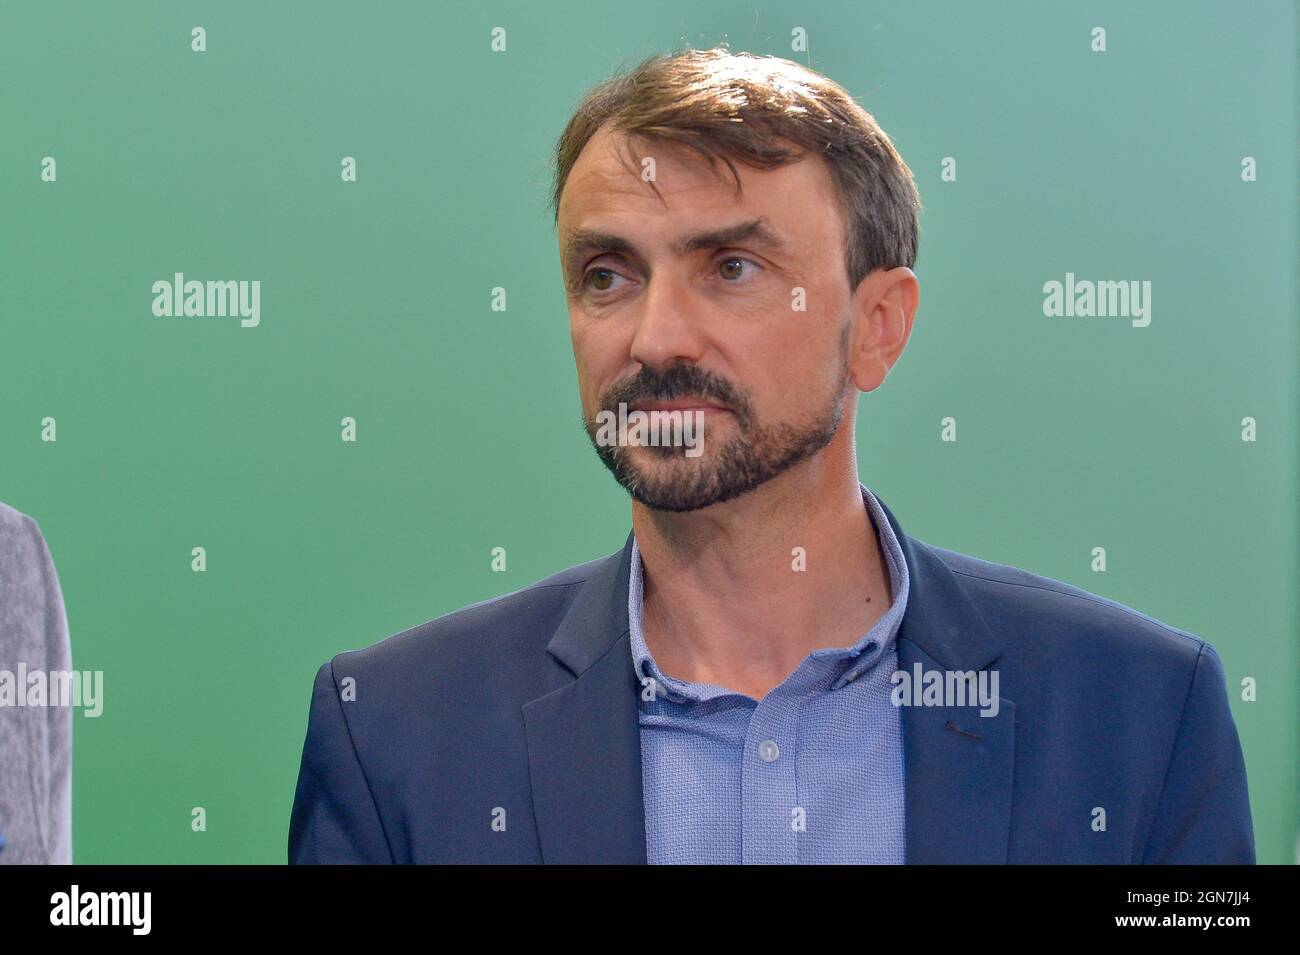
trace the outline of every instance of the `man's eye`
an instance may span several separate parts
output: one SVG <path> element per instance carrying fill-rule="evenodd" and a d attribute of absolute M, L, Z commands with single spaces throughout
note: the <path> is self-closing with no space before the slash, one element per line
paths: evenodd
<path fill-rule="evenodd" d="M 605 267 L 594 267 L 583 274 L 580 285 L 582 289 L 600 292 L 612 291 L 616 280 L 623 277 L 613 270 Z M 719 260 L 717 264 L 720 276 L 732 284 L 744 278 L 744 264 L 748 264 L 761 272 L 762 268 L 756 261 L 743 256 L 732 255 Z"/>
<path fill-rule="evenodd" d="M 596 281 L 603 281 L 607 278 L 611 283 L 614 278 L 619 277 L 617 273 L 607 268 L 595 267 L 584 274 L 581 284 L 583 288 L 591 288 L 596 291 L 606 291 L 610 290 L 610 285 L 594 285 L 590 284 L 592 280 L 593 276 L 599 276 Z"/>
<path fill-rule="evenodd" d="M 741 278 L 744 270 L 738 266 L 733 267 L 733 263 L 747 263 L 761 270 L 761 266 L 752 260 L 745 257 L 732 255 L 718 261 L 719 272 L 725 279 L 732 280 Z"/>

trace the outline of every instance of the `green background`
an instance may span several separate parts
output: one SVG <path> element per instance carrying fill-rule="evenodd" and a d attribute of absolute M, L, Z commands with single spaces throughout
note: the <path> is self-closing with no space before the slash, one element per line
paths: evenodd
<path fill-rule="evenodd" d="M 874 113 L 915 172 L 922 199 L 921 306 L 910 345 L 883 388 L 862 398 L 858 432 L 862 478 L 919 539 L 1077 584 L 1209 640 L 1221 653 L 1246 755 L 1260 862 L 1294 862 L 1297 818 L 1297 554 L 1296 15 L 1293 3 L 822 3 L 320 3 L 72 3 L 43 0 L 0 7 L 0 323 L 0 500 L 38 519 L 61 576 L 77 668 L 104 670 L 104 715 L 75 718 L 74 853 L 76 862 L 282 862 L 314 671 L 329 657 L 619 548 L 630 526 L 627 497 L 597 461 L 582 431 L 554 233 L 546 204 L 550 151 L 580 94 L 617 67 L 684 44 L 785 55 L 830 75 Z M 261 280 L 261 324 L 153 317 L 151 283 L 178 270 L 191 278 Z M 1152 320 L 1044 318 L 1042 284 L 1076 277 L 1152 281 Z M 939 420 L 957 416 L 959 442 L 939 442 Z M 1090 571 L 1091 547 L 1107 547 L 1109 571 Z M 358 182 L 340 181 L 341 157 L 357 157 Z M 40 181 L 41 157 L 57 158 L 58 182 Z M 791 52 L 792 28 L 807 29 L 810 53 Z M 342 417 L 358 419 L 358 442 L 339 440 Z M 494 546 L 508 548 L 508 573 L 490 571 Z M 939 181 L 944 156 L 957 157 L 958 182 Z M 1256 157 L 1258 182 L 1241 182 L 1241 157 Z M 190 571 L 193 546 L 207 547 L 207 573 Z M 1090 51 L 1092 27 L 1107 28 L 1108 52 Z M 206 27 L 208 52 L 190 52 L 193 26 Z M 57 418 L 58 442 L 40 441 L 40 420 Z M 1258 680 L 1257 703 L 1238 699 L 1244 676 Z M 1244 416 L 1258 419 L 1258 442 L 1240 440 Z M 490 51 L 491 28 L 506 28 L 507 52 Z M 490 310 L 493 287 L 508 289 L 508 311 Z M 191 832 L 192 807 L 207 809 L 207 832 Z"/>

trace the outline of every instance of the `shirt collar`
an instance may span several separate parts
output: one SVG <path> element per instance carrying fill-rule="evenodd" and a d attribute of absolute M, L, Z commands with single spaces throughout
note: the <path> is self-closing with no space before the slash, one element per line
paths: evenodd
<path fill-rule="evenodd" d="M 864 504 L 871 516 L 887 563 L 893 597 L 890 607 L 861 639 L 851 647 L 817 649 L 809 655 L 818 659 L 843 659 L 849 663 L 830 688 L 838 689 L 873 667 L 891 648 L 905 612 L 910 584 L 908 569 L 898 540 L 878 501 L 865 485 L 859 484 Z M 638 680 L 644 685 L 646 679 L 653 679 L 658 685 L 657 693 L 675 702 L 702 702 L 726 695 L 732 695 L 736 692 L 721 686 L 678 680 L 661 672 L 645 642 L 643 632 L 643 569 L 638 547 L 633 536 L 631 555 L 628 604 L 630 637 L 633 660 Z"/>

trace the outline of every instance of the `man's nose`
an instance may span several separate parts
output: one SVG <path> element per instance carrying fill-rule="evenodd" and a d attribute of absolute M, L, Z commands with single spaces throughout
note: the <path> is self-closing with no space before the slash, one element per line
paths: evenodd
<path fill-rule="evenodd" d="M 689 291 L 672 279 L 660 275 L 651 279 L 640 301 L 637 327 L 631 346 L 631 359 L 649 368 L 662 369 L 676 362 L 698 363 L 704 349 L 704 341 L 700 322 L 702 317 L 698 309 L 698 304 L 691 301 Z"/>

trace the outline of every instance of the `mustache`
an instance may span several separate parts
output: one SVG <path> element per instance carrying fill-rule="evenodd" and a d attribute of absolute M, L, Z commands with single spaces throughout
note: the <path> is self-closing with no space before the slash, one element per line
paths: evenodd
<path fill-rule="evenodd" d="M 748 403 L 742 393 L 723 378 L 693 365 L 677 364 L 659 372 L 644 367 L 635 374 L 613 384 L 601 398 L 602 409 L 615 410 L 620 403 L 630 404 L 636 401 L 660 400 L 665 401 L 689 398 L 697 398 L 722 405 L 740 417 L 748 410 Z"/>

